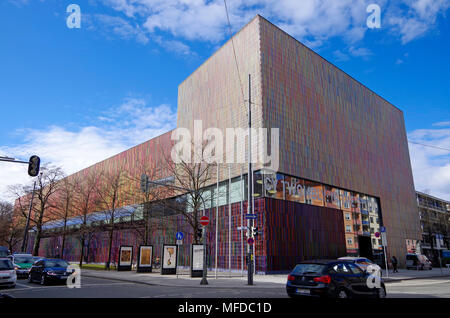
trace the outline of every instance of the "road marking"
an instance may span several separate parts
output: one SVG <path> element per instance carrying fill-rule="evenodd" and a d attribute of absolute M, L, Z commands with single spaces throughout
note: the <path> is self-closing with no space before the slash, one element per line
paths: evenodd
<path fill-rule="evenodd" d="M 421 286 L 430 285 L 441 284 L 450 283 L 450 280 L 423 280 L 420 282 L 416 282 L 408 281 L 398 282 L 397 284 L 393 285 L 388 285 L 389 288 L 395 287 L 410 286 Z"/>
<path fill-rule="evenodd" d="M 37 286 L 29 286 L 22 284 L 19 285 L 23 286 L 27 288 L 17 288 L 9 290 L 9 292 L 21 291 L 28 290 L 36 291 L 48 289 L 61 288 L 69 288 L 65 285 L 60 285 L 48 286 L 50 285 L 42 286 L 43 285 Z M 134 285 L 134 283 L 122 282 L 118 283 L 99 283 L 83 284 L 82 283 L 81 288 L 86 287 L 99 287 L 104 286 L 106 287 L 114 285 Z"/>
<path fill-rule="evenodd" d="M 16 285 L 22 286 L 28 288 L 32 288 L 32 287 L 21 283 L 17 283 L 16 281 Z"/>

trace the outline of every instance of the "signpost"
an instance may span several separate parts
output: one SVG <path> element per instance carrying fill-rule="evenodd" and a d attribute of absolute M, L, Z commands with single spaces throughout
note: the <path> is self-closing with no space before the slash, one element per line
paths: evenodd
<path fill-rule="evenodd" d="M 257 215 L 255 214 L 246 214 L 245 217 L 247 219 L 253 219 L 253 220 L 257 218 Z"/>
<path fill-rule="evenodd" d="M 200 219 L 200 223 L 203 227 L 203 272 L 203 276 L 200 284 L 202 285 L 206 285 L 208 284 L 207 279 L 207 269 L 206 250 L 206 227 L 209 223 L 209 217 L 207 216 L 202 216 Z"/>
<path fill-rule="evenodd" d="M 386 230 L 387 229 L 383 226 L 380 227 L 382 242 L 384 253 L 385 261 L 386 273 L 386 277 L 389 277 L 388 272 L 389 274 L 388 269 L 387 252 L 386 246 L 387 246 Z"/>

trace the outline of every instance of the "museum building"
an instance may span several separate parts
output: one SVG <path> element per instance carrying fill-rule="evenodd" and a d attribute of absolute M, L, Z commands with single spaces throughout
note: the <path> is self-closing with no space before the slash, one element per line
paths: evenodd
<path fill-rule="evenodd" d="M 404 121 L 402 111 L 265 19 L 257 15 L 178 86 L 178 113 L 177 126 L 193 130 L 194 120 L 201 120 L 204 128 L 216 127 L 224 131 L 228 128 L 246 128 L 248 124 L 247 110 L 249 87 L 251 91 L 252 128 L 279 128 L 279 166 L 276 173 L 263 174 L 263 165 L 256 163 L 253 167 L 254 178 L 253 190 L 255 221 L 260 233 L 255 240 L 255 266 L 258 273 L 272 273 L 290 270 L 299 261 L 315 258 L 334 258 L 349 255 L 359 255 L 381 260 L 383 251 L 380 234 L 382 226 L 386 231 L 388 257 L 395 255 L 404 265 L 408 240 L 421 240 L 421 233 Z M 210 269 L 237 271 L 245 270 L 246 236 L 241 227 L 246 225 L 247 201 L 247 166 L 243 164 L 222 164 L 219 168 L 218 179 L 207 188 L 205 212 L 211 219 L 207 229 L 208 265 Z M 170 148 L 173 144 L 170 131 L 74 174 L 87 175 L 90 171 L 107 167 L 111 169 L 125 165 L 132 174 L 138 162 L 153 161 L 161 147 Z M 175 232 L 184 232 L 183 245 L 179 246 L 179 266 L 188 266 L 193 233 L 181 214 L 167 212 L 165 228 L 150 233 L 149 241 L 153 245 L 155 254 L 161 253 L 162 244 L 175 243 Z M 117 259 L 117 251 L 120 245 L 134 246 L 136 252 L 140 244 L 132 229 L 126 227 L 127 222 L 142 218 L 143 205 L 134 202 L 123 206 L 117 215 L 117 222 L 125 225 L 115 232 L 113 257 Z M 61 221 L 53 220 L 44 225 L 45 235 L 41 243 L 41 256 L 51 255 L 61 243 Z M 87 245 L 87 261 L 97 263 L 106 262 L 107 235 L 101 231 L 92 235 Z M 67 224 L 74 231 L 67 239 L 65 254 L 69 260 L 77 261 L 80 247 L 76 237 L 79 218 L 72 217 Z M 105 220 L 100 211 L 92 211 L 92 227 Z"/>

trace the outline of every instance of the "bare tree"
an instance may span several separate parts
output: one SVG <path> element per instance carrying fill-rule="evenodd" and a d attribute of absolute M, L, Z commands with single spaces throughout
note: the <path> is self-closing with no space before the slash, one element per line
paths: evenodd
<path fill-rule="evenodd" d="M 211 194 L 207 187 L 212 184 L 215 177 L 216 163 L 212 162 L 210 154 L 206 150 L 206 144 L 202 144 L 198 146 L 192 143 L 191 148 L 191 158 L 185 158 L 180 152 L 175 163 L 165 152 L 164 168 L 169 174 L 173 176 L 175 180 L 175 184 L 166 187 L 173 189 L 175 195 L 183 195 L 186 200 L 165 200 L 168 207 L 183 215 L 189 225 L 192 229 L 194 234 L 193 240 L 195 244 L 199 243 L 199 239 L 196 234 L 200 228 L 199 219 L 204 208 L 206 208 L 206 202 L 211 200 Z"/>
<path fill-rule="evenodd" d="M 62 231 L 61 235 L 62 235 L 61 253 L 60 253 L 59 257 L 63 258 L 67 232 L 67 222 L 69 218 L 73 215 L 74 209 L 74 199 L 76 192 L 76 185 L 75 180 L 67 177 L 59 181 L 59 185 L 57 195 L 53 196 L 51 201 L 54 208 L 52 211 L 52 215 L 63 222 Z"/>
<path fill-rule="evenodd" d="M 93 234 L 93 230 L 89 223 L 89 214 L 94 211 L 98 205 L 97 191 L 97 187 L 101 175 L 95 172 L 92 172 L 87 175 L 82 177 L 79 175 L 72 176 L 72 181 L 76 194 L 73 199 L 74 201 L 73 207 L 74 213 L 80 222 L 80 226 L 77 237 L 80 243 L 80 253 L 79 266 L 82 267 L 83 261 L 85 254 L 85 248 L 86 242 L 89 242 Z"/>
<path fill-rule="evenodd" d="M 47 166 L 41 168 L 41 172 L 37 179 L 37 186 L 35 192 L 34 199 L 32 203 L 32 212 L 30 216 L 30 225 L 34 225 L 35 239 L 33 249 L 33 254 L 38 256 L 42 232 L 42 227 L 47 218 L 52 216 L 46 213 L 55 207 L 51 200 L 57 191 L 59 186 L 58 181 L 65 175 L 60 167 Z M 16 197 L 16 209 L 18 214 L 22 217 L 26 219 L 28 218 L 28 209 L 31 199 L 32 186 L 26 185 L 16 185 L 9 188 L 11 193 L 13 193 Z"/>
<path fill-rule="evenodd" d="M 130 193 L 126 191 L 126 187 L 129 182 L 128 172 L 123 167 L 119 166 L 115 171 L 102 171 L 102 180 L 97 187 L 96 192 L 99 200 L 99 204 L 104 213 L 106 218 L 104 227 L 108 232 L 109 236 L 108 247 L 108 259 L 105 268 L 110 269 L 111 258 L 112 254 L 112 246 L 115 228 L 116 228 L 117 216 L 116 214 L 118 210 L 125 203 L 130 201 Z"/>
<path fill-rule="evenodd" d="M 10 251 L 13 251 L 22 238 L 23 230 L 24 225 L 23 222 L 18 223 L 14 223 L 13 214 L 13 205 L 8 202 L 3 202 L 3 200 L 0 204 L 0 240 L 1 244 L 7 245 Z M 22 218 L 18 221 L 23 220 Z"/>
<path fill-rule="evenodd" d="M 140 242 L 145 245 L 149 244 L 149 233 L 161 229 L 161 222 L 158 222 L 163 215 L 159 211 L 161 207 L 161 200 L 169 195 L 171 191 L 161 186 L 156 186 L 150 182 L 145 192 L 140 186 L 142 175 L 145 175 L 149 180 L 154 181 L 160 180 L 164 175 L 162 171 L 160 162 L 152 161 L 143 161 L 145 162 L 138 163 L 135 174 L 129 176 L 129 181 L 131 185 L 137 185 L 131 188 L 133 193 L 130 193 L 130 197 L 134 196 L 140 204 L 139 213 L 134 213 L 133 217 L 129 225 L 134 231 Z"/>

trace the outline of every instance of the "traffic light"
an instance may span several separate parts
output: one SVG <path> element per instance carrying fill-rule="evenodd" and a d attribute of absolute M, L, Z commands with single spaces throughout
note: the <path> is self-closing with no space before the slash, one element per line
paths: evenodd
<path fill-rule="evenodd" d="M 34 155 L 30 157 L 29 161 L 28 172 L 29 176 L 30 176 L 34 177 L 38 175 L 40 167 L 40 159 L 38 156 Z"/>
<path fill-rule="evenodd" d="M 146 174 L 142 174 L 141 176 L 140 183 L 140 187 L 142 192 L 147 192 L 148 190 L 148 176 Z"/>
<path fill-rule="evenodd" d="M 202 237 L 202 229 L 197 229 L 196 235 L 200 240 Z"/>

